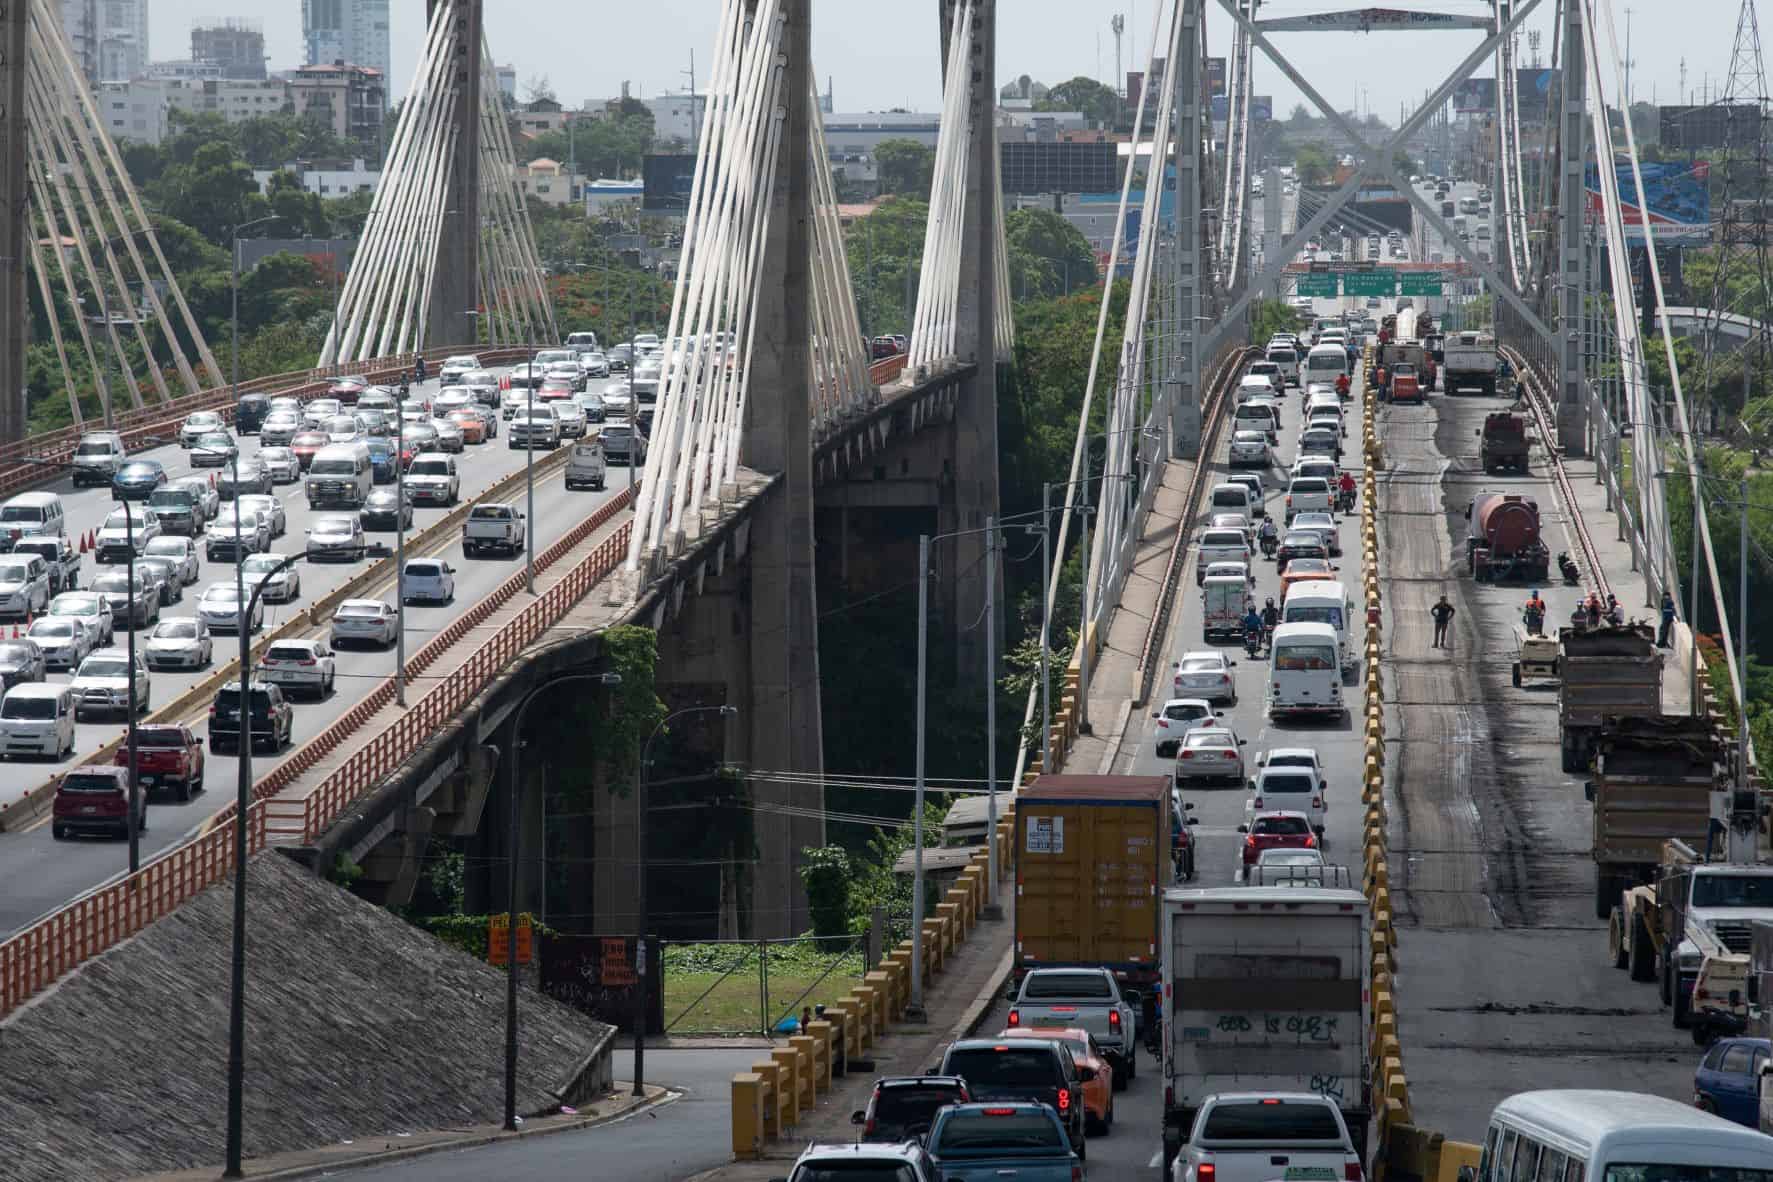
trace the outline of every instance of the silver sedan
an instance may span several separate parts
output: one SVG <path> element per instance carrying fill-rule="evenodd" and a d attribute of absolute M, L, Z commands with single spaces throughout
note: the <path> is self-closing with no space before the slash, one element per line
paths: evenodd
<path fill-rule="evenodd" d="M 190 538 L 172 535 L 163 535 L 145 544 L 143 558 L 170 560 L 182 586 L 188 586 L 199 580 L 200 564 L 196 543 Z"/>
<path fill-rule="evenodd" d="M 271 538 L 281 537 L 287 530 L 287 516 L 282 502 L 275 495 L 259 494 L 249 494 L 238 498 L 242 506 L 257 513 L 262 520 L 268 521 Z"/>
<path fill-rule="evenodd" d="M 256 457 L 270 474 L 275 484 L 286 484 L 298 481 L 302 475 L 300 462 L 291 449 L 285 445 L 275 447 L 261 447 Z"/>
<path fill-rule="evenodd" d="M 202 618 L 175 617 L 162 620 L 147 635 L 145 647 L 145 660 L 150 670 L 181 668 L 201 669 L 209 665 L 213 656 L 213 639 L 207 623 Z"/>

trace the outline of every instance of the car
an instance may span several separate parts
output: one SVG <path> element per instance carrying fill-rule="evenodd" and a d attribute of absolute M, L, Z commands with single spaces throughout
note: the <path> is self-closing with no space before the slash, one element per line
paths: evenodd
<path fill-rule="evenodd" d="M 556 382 L 564 380 L 567 384 L 569 394 L 580 392 L 585 388 L 586 380 L 584 373 L 576 360 L 550 363 L 545 371 L 544 389 Z"/>
<path fill-rule="evenodd" d="M 263 585 L 260 596 L 263 601 L 275 603 L 293 602 L 301 593 L 300 575 L 296 564 L 287 562 L 287 556 L 274 553 L 248 555 L 242 564 L 241 576 L 249 592 L 256 586 Z"/>
<path fill-rule="evenodd" d="M 0 555 L 0 616 L 9 615 L 18 619 L 27 619 L 37 612 L 47 609 L 51 596 L 49 567 L 39 555 L 27 553 Z"/>
<path fill-rule="evenodd" d="M 464 433 L 458 424 L 448 419 L 431 419 L 427 425 L 435 435 L 435 450 L 449 453 L 460 454 L 464 449 L 466 440 Z"/>
<path fill-rule="evenodd" d="M 99 639 L 95 629 L 78 617 L 47 615 L 32 621 L 25 634 L 37 647 L 43 658 L 46 670 L 72 670 L 92 651 L 99 646 Z"/>
<path fill-rule="evenodd" d="M 185 586 L 182 567 L 176 559 L 144 555 L 134 564 L 154 586 L 161 606 L 165 606 L 182 600 Z"/>
<path fill-rule="evenodd" d="M 148 542 L 143 549 L 144 559 L 168 560 L 181 588 L 197 581 L 201 569 L 196 545 L 192 539 L 170 535 L 163 535 Z"/>
<path fill-rule="evenodd" d="M 365 556 L 367 545 L 361 522 L 356 514 L 327 514 L 319 517 L 307 531 L 306 553 L 310 560 L 333 559 L 342 558 L 349 561 L 361 561 Z"/>
<path fill-rule="evenodd" d="M 354 374 L 341 376 L 328 387 L 328 395 L 334 401 L 341 403 L 360 398 L 365 390 L 371 388 L 366 377 Z"/>
<path fill-rule="evenodd" d="M 403 460 L 409 465 L 414 457 L 424 452 L 442 450 L 438 447 L 440 438 L 439 432 L 427 420 L 408 423 L 404 426 L 400 442 L 403 449 Z"/>
<path fill-rule="evenodd" d="M 1245 885 L 1266 885 L 1332 887 L 1344 884 L 1337 877 L 1337 869 L 1346 874 L 1345 869 L 1329 867 L 1320 851 L 1315 849 L 1281 848 L 1269 848 L 1259 852 L 1256 862 L 1244 874 Z"/>
<path fill-rule="evenodd" d="M 397 464 L 394 455 L 395 446 L 392 440 L 381 438 L 370 438 L 363 441 L 370 460 L 372 479 L 372 484 L 378 485 L 391 483 L 397 480 L 398 474 Z"/>
<path fill-rule="evenodd" d="M 44 560 L 48 570 L 51 590 L 54 595 L 74 588 L 78 585 L 82 560 L 81 552 L 75 549 L 72 541 L 65 534 L 40 537 L 25 537 L 14 543 L 13 554 L 35 555 Z"/>
<path fill-rule="evenodd" d="M 51 602 L 47 613 L 49 618 L 72 618 L 80 620 L 93 636 L 93 647 L 111 644 L 114 634 L 114 620 L 108 596 L 90 589 L 66 592 L 55 597 Z"/>
<path fill-rule="evenodd" d="M 1308 427 L 1299 434 L 1296 445 L 1296 459 L 1308 456 L 1323 456 L 1339 460 L 1342 452 L 1341 436 L 1336 428 L 1324 427 Z"/>
<path fill-rule="evenodd" d="M 1325 580 L 1334 581 L 1339 568 L 1331 564 L 1328 559 L 1308 558 L 1291 558 L 1281 575 L 1280 588 L 1280 600 L 1284 604 L 1287 591 L 1298 582 L 1310 580 Z"/>
<path fill-rule="evenodd" d="M 957 1076 L 926 1075 L 881 1077 L 874 1082 L 866 1107 L 852 1113 L 851 1123 L 859 1127 L 858 1143 L 893 1144 L 916 1139 L 927 1132 L 937 1111 L 945 1105 L 970 1102 L 971 1098 L 965 1081 Z"/>
<path fill-rule="evenodd" d="M 260 552 L 269 548 L 271 538 L 269 525 L 257 512 L 236 503 L 232 504 L 207 527 L 204 537 L 204 549 L 209 561 L 237 560 L 245 555 Z"/>
<path fill-rule="evenodd" d="M 1323 477 L 1295 475 L 1291 480 L 1285 500 L 1285 519 L 1289 524 L 1296 513 L 1312 511 L 1332 512 L 1334 493 L 1331 481 Z"/>
<path fill-rule="evenodd" d="M 596 392 L 586 392 L 576 396 L 574 400 L 583 410 L 588 423 L 604 423 L 608 415 L 608 409 L 604 396 Z"/>
<path fill-rule="evenodd" d="M 212 632 L 239 635 L 244 606 L 234 581 L 211 583 L 200 595 L 197 605 L 197 616 L 207 624 Z M 251 613 L 246 623 L 249 633 L 256 633 L 263 625 L 263 597 L 251 603 Z M 251 587 L 246 591 L 247 599 L 251 600 Z"/>
<path fill-rule="evenodd" d="M 168 482 L 168 476 L 161 461 L 150 459 L 132 459 L 123 463 L 112 478 L 113 495 L 120 501 L 145 500 Z"/>
<path fill-rule="evenodd" d="M 1256 518 L 1267 518 L 1267 513 L 1264 500 L 1265 490 L 1260 476 L 1249 473 L 1235 473 L 1225 476 L 1224 483 L 1241 485 L 1249 490 L 1251 514 Z"/>
<path fill-rule="evenodd" d="M 293 638 L 275 641 L 271 644 L 257 666 L 257 678 L 280 687 L 287 695 L 301 689 L 319 700 L 328 697 L 333 690 L 336 676 L 335 657 L 326 642 L 317 638 Z"/>
<path fill-rule="evenodd" d="M 1234 467 L 1252 466 L 1265 468 L 1272 465 L 1272 451 L 1267 433 L 1261 429 L 1234 430 L 1228 453 L 1228 463 Z"/>
<path fill-rule="evenodd" d="M 1251 557 L 1250 536 L 1244 528 L 1232 526 L 1203 529 L 1199 543 L 1196 564 L 1196 580 L 1198 585 L 1204 581 L 1206 568 L 1211 562 L 1222 561 L 1248 562 Z"/>
<path fill-rule="evenodd" d="M 441 389 L 431 404 L 431 414 L 437 418 L 445 417 L 449 412 L 473 404 L 475 399 L 471 390 L 461 386 L 451 386 Z"/>
<path fill-rule="evenodd" d="M 462 544 L 464 555 L 471 558 L 489 550 L 502 551 L 513 556 L 522 551 L 527 541 L 526 522 L 524 512 L 512 504 L 485 503 L 474 505 L 462 527 Z"/>
<path fill-rule="evenodd" d="M 380 600 L 366 599 L 347 599 L 340 604 L 333 616 L 331 637 L 334 648 L 344 647 L 346 643 L 377 645 L 384 648 L 393 646 L 398 638 L 399 621 L 394 607 Z"/>
<path fill-rule="evenodd" d="M 603 391 L 602 398 L 605 409 L 606 421 L 626 421 L 630 416 L 634 403 L 632 393 L 621 387 L 613 387 Z"/>
<path fill-rule="evenodd" d="M 994 1036 L 999 1039 L 1022 1038 L 1041 1038 L 1051 1040 L 1070 1055 L 1080 1078 L 1087 1133 L 1091 1135 L 1107 1135 L 1114 1122 L 1114 1091 L 1124 1089 L 1125 1083 L 1117 1079 L 1112 1065 L 1089 1031 L 1080 1027 L 1035 1026 L 1008 1028 Z"/>
<path fill-rule="evenodd" d="M 250 737 L 254 749 L 280 750 L 291 742 L 293 734 L 293 712 L 279 687 L 270 683 L 256 682 L 250 686 L 251 705 Z M 238 748 L 241 730 L 241 687 L 237 680 L 221 686 L 208 712 L 209 751 L 215 753 Z"/>
<path fill-rule="evenodd" d="M 394 433 L 395 427 L 389 414 L 377 409 L 359 409 L 352 416 L 357 428 L 356 434 L 358 439 L 366 440 L 370 438 L 387 438 Z"/>
<path fill-rule="evenodd" d="M 193 467 L 224 467 L 230 465 L 238 456 L 238 446 L 232 435 L 222 431 L 206 433 L 200 436 L 191 450 L 190 462 Z"/>
<path fill-rule="evenodd" d="M 328 417 L 317 429 L 326 434 L 329 443 L 348 443 L 356 441 L 360 436 L 361 432 L 355 416 L 340 414 Z"/>
<path fill-rule="evenodd" d="M 137 834 L 147 832 L 147 794 L 136 792 L 133 810 L 127 770 L 119 767 L 87 764 L 69 772 L 57 785 L 52 816 L 52 839 L 60 841 L 79 834 L 95 832 L 127 839 L 133 826 Z"/>
<path fill-rule="evenodd" d="M 1080 1082 L 1079 1071 L 1068 1053 L 1049 1040 L 1023 1037 L 1011 1039 L 961 1038 L 949 1044 L 937 1073 L 964 1078 L 975 1100 L 1014 1106 L 1021 1102 L 1036 1102 L 1060 1119 L 1071 1145 L 1081 1158 L 1085 1150 L 1085 1125 L 1082 1104 L 1075 1103 Z"/>
<path fill-rule="evenodd" d="M 1279 766 L 1258 768 L 1249 781 L 1244 820 L 1248 826 L 1258 814 L 1276 810 L 1297 812 L 1306 816 L 1312 825 L 1312 830 L 1321 840 L 1324 834 L 1327 812 L 1327 794 L 1324 790 L 1324 782 L 1309 768 Z"/>
<path fill-rule="evenodd" d="M 466 430 L 466 421 L 463 416 L 471 414 L 479 421 L 483 430 L 483 441 L 497 438 L 500 420 L 496 409 L 477 403 L 451 413 L 450 417 Z"/>
<path fill-rule="evenodd" d="M 19 684 L 44 681 L 48 667 L 44 649 L 33 639 L 28 636 L 14 639 L 0 640 L 0 691 Z"/>
<path fill-rule="evenodd" d="M 1311 532 L 1319 537 L 1330 557 L 1340 556 L 1341 552 L 1338 527 L 1331 513 L 1320 511 L 1296 513 L 1288 528 L 1289 535 L 1302 532 Z"/>
<path fill-rule="evenodd" d="M 1223 725 L 1197 727 L 1185 733 L 1177 747 L 1172 775 L 1175 786 L 1179 789 L 1188 784 L 1216 783 L 1238 785 L 1243 783 L 1245 776 L 1243 748 L 1248 742 Z"/>
<path fill-rule="evenodd" d="M 186 417 L 180 427 L 177 440 L 182 448 L 189 449 L 195 447 L 204 435 L 227 431 L 227 425 L 220 413 L 212 411 L 196 411 Z"/>
<path fill-rule="evenodd" d="M 1183 737 L 1195 728 L 1216 726 L 1221 714 L 1213 709 L 1212 704 L 1203 698 L 1173 698 L 1165 701 L 1161 709 L 1151 714 L 1157 725 L 1154 729 L 1154 750 L 1158 759 L 1173 758 Z"/>
<path fill-rule="evenodd" d="M 1246 873 L 1256 862 L 1262 851 L 1275 848 L 1308 849 L 1319 849 L 1318 839 L 1306 814 L 1296 811 L 1275 810 L 1255 815 L 1238 826 L 1238 832 L 1245 835 L 1241 856 L 1242 865 Z"/>
<path fill-rule="evenodd" d="M 136 729 L 134 761 L 138 786 L 143 797 L 157 790 L 164 790 L 181 803 L 189 802 L 194 794 L 204 790 L 205 758 L 202 744 L 188 726 L 175 723 L 139 724 Z M 126 769 L 131 763 L 128 746 L 120 746 L 112 758 L 113 765 Z"/>
<path fill-rule="evenodd" d="M 324 431 L 325 425 L 329 420 L 344 413 L 344 404 L 340 398 L 321 398 L 312 400 L 305 404 L 302 411 L 303 424 L 307 429 L 315 431 Z"/>
<path fill-rule="evenodd" d="M 108 713 L 127 718 L 130 706 L 131 681 L 129 656 L 124 649 L 108 648 L 93 652 L 79 666 L 69 685 L 75 695 L 77 719 L 87 713 Z M 138 717 L 150 712 L 152 684 L 145 662 L 138 653 L 134 666 L 134 701 Z"/>
<path fill-rule="evenodd" d="M 1205 579 L 1224 578 L 1235 578 L 1241 580 L 1253 588 L 1256 582 L 1256 577 L 1250 564 L 1246 562 L 1238 562 L 1226 560 L 1209 563 L 1205 571 Z M 1206 586 L 1204 579 L 1202 585 Z"/>
<path fill-rule="evenodd" d="M 267 447 L 278 447 L 287 448 L 295 437 L 303 428 L 299 413 L 279 410 L 268 415 L 259 431 L 261 450 L 259 454 L 263 456 L 263 449 Z"/>
<path fill-rule="evenodd" d="M 144 645 L 144 658 L 149 670 L 172 669 L 200 669 L 208 667 L 213 658 L 213 638 L 207 622 L 200 617 L 172 617 L 161 620 L 147 635 Z"/>
<path fill-rule="evenodd" d="M 810 1143 L 797 1157 L 787 1176 L 777 1182 L 829 1182 L 833 1179 L 880 1180 L 884 1182 L 934 1182 L 934 1176 L 926 1170 L 924 1149 L 918 1141 L 913 1139 L 897 1144 L 872 1142 L 856 1143 Z"/>
<path fill-rule="evenodd" d="M 267 472 L 273 486 L 293 483 L 301 478 L 302 464 L 289 447 L 261 447 L 254 460 Z"/>
<path fill-rule="evenodd" d="M 319 451 L 330 444 L 330 438 L 323 432 L 309 429 L 299 432 L 290 439 L 289 447 L 297 459 L 302 470 L 306 471 Z"/>
<path fill-rule="evenodd" d="M 551 376 L 544 379 L 537 387 L 535 393 L 535 401 L 538 405 L 544 402 L 569 401 L 578 390 L 577 385 L 565 376 Z"/>
<path fill-rule="evenodd" d="M 224 500 L 236 499 L 243 494 L 269 495 L 273 490 L 274 481 L 268 469 L 254 460 L 244 460 L 223 470 L 217 477 L 216 487 L 219 496 Z"/>
<path fill-rule="evenodd" d="M 105 571 L 95 576 L 90 585 L 90 590 L 105 597 L 112 618 L 123 622 L 126 628 L 134 631 L 158 620 L 160 615 L 160 594 L 157 585 L 149 581 L 151 576 L 143 568 L 133 566 L 125 569 Z"/>
<path fill-rule="evenodd" d="M 469 354 L 448 357 L 439 368 L 437 374 L 439 382 L 447 385 L 461 380 L 463 376 L 481 368 L 481 362 L 477 356 Z"/>
<path fill-rule="evenodd" d="M 1177 697 L 1204 698 L 1216 704 L 1221 703 L 1236 706 L 1237 694 L 1231 671 L 1236 667 L 1236 661 L 1228 659 L 1223 653 L 1211 650 L 1185 652 L 1181 659 L 1174 664 L 1173 689 Z"/>
<path fill-rule="evenodd" d="M 1773 1045 L 1767 1038 L 1749 1037 L 1727 1037 L 1719 1040 L 1709 1048 L 1696 1069 L 1693 1084 L 1693 1103 L 1695 1107 L 1751 1129 L 1759 1128 L 1760 1110 L 1759 1091 L 1762 1073 L 1773 1053 Z"/>
<path fill-rule="evenodd" d="M 97 534 L 94 547 L 96 562 L 111 563 L 131 560 L 147 542 L 161 534 L 158 516 L 152 509 L 142 505 L 130 503 L 121 506 L 108 515 Z"/>
<path fill-rule="evenodd" d="M 521 363 L 512 367 L 508 376 L 509 388 L 516 390 L 527 390 L 540 385 L 545 375 L 545 366 L 537 363 Z"/>
<path fill-rule="evenodd" d="M 419 455 L 410 465 L 405 478 L 405 490 L 415 504 L 422 503 L 451 506 L 459 500 L 460 481 L 455 460 L 447 454 L 433 452 Z"/>
<path fill-rule="evenodd" d="M 555 403 L 553 408 L 562 438 L 582 438 L 587 434 L 589 421 L 582 407 L 574 399 Z"/>
<path fill-rule="evenodd" d="M 261 494 L 241 496 L 239 500 L 243 508 L 249 510 L 258 515 L 260 519 L 266 522 L 272 539 L 283 536 L 287 531 L 287 515 L 283 504 L 275 495 Z"/>
<path fill-rule="evenodd" d="M 1252 530 L 1249 517 L 1242 511 L 1213 512 L 1205 525 L 1208 530 L 1237 530 L 1243 532 L 1248 540 Z M 1241 559 L 1230 559 L 1229 561 L 1244 561 Z"/>
<path fill-rule="evenodd" d="M 455 428 L 464 443 L 477 445 L 486 442 L 486 426 L 477 409 L 458 408 L 450 411 L 445 416 L 445 420 Z"/>
<path fill-rule="evenodd" d="M 399 408 L 399 399 L 393 391 L 385 387 L 376 386 L 365 389 L 356 402 L 355 409 L 359 411 L 376 410 L 390 419 Z"/>
<path fill-rule="evenodd" d="M 604 353 L 594 350 L 580 352 L 579 359 L 581 367 L 588 377 L 607 378 L 611 372 L 610 360 Z"/>
<path fill-rule="evenodd" d="M 211 480 L 203 476 L 193 475 L 174 479 L 168 487 L 188 491 L 194 499 L 201 512 L 203 523 L 213 519 L 220 510 L 220 497 Z"/>
<path fill-rule="evenodd" d="M 391 531 L 410 529 L 414 519 L 413 499 L 410 491 L 402 501 L 399 489 L 391 487 L 377 487 L 371 491 L 360 514 L 361 523 L 365 530 Z"/>
<path fill-rule="evenodd" d="M 422 603 L 447 604 L 454 601 L 455 593 L 454 569 L 446 560 L 432 558 L 408 560 L 402 573 L 402 593 L 406 603 Z"/>

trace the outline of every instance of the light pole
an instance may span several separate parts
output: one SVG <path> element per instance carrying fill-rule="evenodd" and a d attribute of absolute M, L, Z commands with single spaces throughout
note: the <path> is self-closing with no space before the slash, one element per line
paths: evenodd
<path fill-rule="evenodd" d="M 404 585 L 405 570 L 404 555 L 404 539 L 407 528 L 407 508 L 404 487 L 404 474 L 406 467 L 404 448 L 404 405 L 396 407 L 396 448 L 394 457 L 396 476 L 396 611 L 397 617 L 395 695 L 396 705 L 406 707 L 404 610 L 405 606 Z"/>
<path fill-rule="evenodd" d="M 518 1127 L 516 1108 L 516 1085 L 518 1050 L 516 937 L 521 777 L 521 762 L 524 745 L 523 729 L 529 708 L 543 693 L 568 683 L 593 683 L 612 687 L 621 685 L 620 674 L 607 673 L 568 673 L 551 678 L 528 692 L 515 713 L 510 769 L 508 773 L 507 900 L 508 914 L 505 1055 L 504 1129 L 514 1132 Z"/>

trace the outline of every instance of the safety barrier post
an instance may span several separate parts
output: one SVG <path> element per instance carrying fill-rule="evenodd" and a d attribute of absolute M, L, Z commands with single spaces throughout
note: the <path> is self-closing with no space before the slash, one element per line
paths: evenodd
<path fill-rule="evenodd" d="M 797 1108 L 803 1112 L 815 1106 L 819 1088 L 817 1076 L 817 1053 L 814 1041 L 809 1035 L 796 1035 L 788 1038 L 789 1048 L 794 1054 L 797 1086 Z"/>
<path fill-rule="evenodd" d="M 864 978 L 865 983 L 874 987 L 879 1013 L 878 1032 L 884 1032 L 886 1023 L 897 1017 L 896 990 L 896 972 L 892 968 L 867 973 Z M 882 964 L 890 962 L 891 958 Z"/>
<path fill-rule="evenodd" d="M 731 1132 L 733 1157 L 739 1160 L 755 1160 L 761 1157 L 764 1137 L 765 1097 L 766 1085 L 762 1075 L 755 1072 L 740 1072 L 733 1076 L 731 1086 Z"/>
<path fill-rule="evenodd" d="M 836 1024 L 826 1020 L 816 1020 L 807 1025 L 807 1034 L 814 1042 L 814 1078 L 817 1089 L 822 1092 L 829 1092 L 834 1078 L 838 1073 L 836 1064 L 842 1044 L 841 1031 Z M 828 1008 L 825 1012 L 828 1019 L 830 1012 Z"/>
<path fill-rule="evenodd" d="M 769 1056 L 779 1069 L 778 1113 L 781 1123 L 786 1127 L 795 1127 L 799 1122 L 801 1085 L 798 1067 L 798 1053 L 792 1048 L 774 1048 Z"/>
<path fill-rule="evenodd" d="M 782 1098 L 784 1087 L 784 1068 L 772 1059 L 754 1062 L 751 1069 L 762 1080 L 763 1128 L 762 1140 L 780 1140 L 784 1127 Z"/>

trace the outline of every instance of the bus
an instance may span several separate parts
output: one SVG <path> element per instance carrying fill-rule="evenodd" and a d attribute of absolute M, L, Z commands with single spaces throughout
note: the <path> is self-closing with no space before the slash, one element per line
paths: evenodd
<path fill-rule="evenodd" d="M 1544 1090 L 1516 1094 L 1497 1104 L 1489 1121 L 1475 1182 L 1773 1182 L 1773 1138 L 1672 1100 L 1647 1094 L 1600 1090 Z"/>

